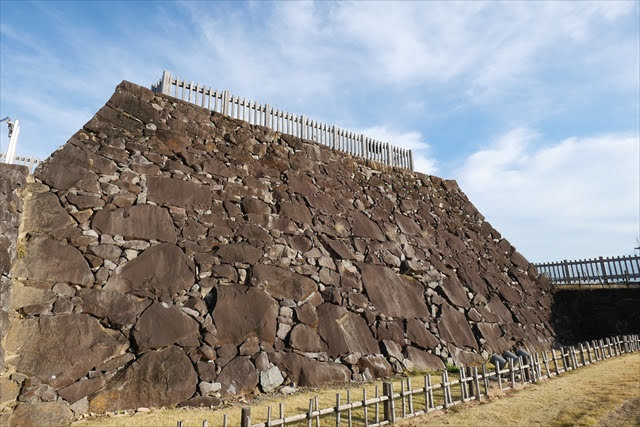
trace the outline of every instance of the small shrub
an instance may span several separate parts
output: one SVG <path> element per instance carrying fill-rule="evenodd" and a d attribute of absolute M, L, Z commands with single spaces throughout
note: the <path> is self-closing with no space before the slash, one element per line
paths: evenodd
<path fill-rule="evenodd" d="M 460 372 L 460 368 L 459 367 L 455 365 L 448 364 L 447 363 L 446 368 L 449 373 L 458 373 Z"/>
<path fill-rule="evenodd" d="M 23 243 L 18 243 L 16 247 L 16 255 L 18 259 L 21 259 L 25 257 L 27 253 L 27 249 L 25 244 Z"/>

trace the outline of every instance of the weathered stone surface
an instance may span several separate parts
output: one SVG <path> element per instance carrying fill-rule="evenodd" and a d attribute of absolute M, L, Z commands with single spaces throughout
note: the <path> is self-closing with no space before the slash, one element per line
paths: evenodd
<path fill-rule="evenodd" d="M 374 339 L 364 319 L 356 314 L 351 312 L 340 306 L 329 303 L 323 303 L 317 310 L 319 322 L 318 330 L 319 334 L 328 346 L 328 353 L 333 357 L 344 355 L 350 353 L 373 354 L 380 351 L 377 343 Z"/>
<path fill-rule="evenodd" d="M 420 370 L 441 370 L 445 368 L 443 361 L 438 357 L 432 354 L 414 347 L 407 346 L 405 350 L 405 354 L 407 359 L 411 360 L 416 368 Z"/>
<path fill-rule="evenodd" d="M 141 407 L 157 407 L 174 405 L 184 401 L 193 396 L 196 390 L 197 376 L 190 360 L 183 350 L 175 346 L 171 346 L 163 350 L 146 352 L 137 360 L 110 380 L 106 384 L 101 390 L 89 396 L 89 411 L 97 413 L 101 413 L 118 409 L 135 409 Z"/>
<path fill-rule="evenodd" d="M 185 407 L 206 408 L 216 408 L 222 405 L 222 401 L 219 397 L 211 396 L 195 396 L 177 405 L 177 407 L 181 408 Z"/>
<path fill-rule="evenodd" d="M 284 298 L 296 301 L 300 301 L 304 300 L 312 294 L 318 287 L 313 280 L 299 274 L 278 267 L 260 264 L 253 267 L 252 285 L 263 289 L 275 298 Z"/>
<path fill-rule="evenodd" d="M 326 345 L 314 329 L 301 323 L 293 328 L 289 336 L 290 344 L 292 348 L 305 352 L 320 352 L 326 350 Z"/>
<path fill-rule="evenodd" d="M 408 319 L 406 329 L 407 327 L 407 338 L 413 343 L 423 348 L 429 349 L 433 349 L 437 345 L 439 341 L 431 332 L 427 330 L 425 325 L 421 321 L 417 319 Z"/>
<path fill-rule="evenodd" d="M 79 251 L 72 246 L 46 237 L 35 237 L 27 241 L 25 256 L 17 259 L 16 263 L 12 271 L 13 277 L 24 278 L 29 281 L 49 283 L 63 282 L 85 286 L 90 286 L 95 280 L 87 262 Z"/>
<path fill-rule="evenodd" d="M 217 251 L 216 255 L 222 260 L 229 263 L 233 263 L 237 262 L 242 263 L 255 264 L 262 256 L 262 251 L 247 243 L 243 242 L 244 243 L 230 244 L 224 245 Z"/>
<path fill-rule="evenodd" d="M 444 303 L 442 306 L 442 312 L 437 323 L 441 339 L 454 344 L 459 347 L 469 347 L 478 350 L 478 345 L 467 321 L 464 315 L 448 304 Z"/>
<path fill-rule="evenodd" d="M 216 304 L 212 311 L 213 320 L 217 328 L 218 344 L 229 344 L 240 345 L 246 338 L 254 336 L 267 345 L 271 345 L 275 342 L 276 324 L 279 309 L 277 303 L 267 294 L 259 289 L 238 285 L 234 286 L 221 286 L 214 290 L 216 297 Z"/>
<path fill-rule="evenodd" d="M 54 194 L 49 192 L 42 192 L 33 194 L 24 198 L 24 209 L 22 227 L 22 233 L 32 233 L 38 231 L 50 232 L 57 230 L 62 230 L 76 223 L 67 212 L 60 204 L 58 197 Z"/>
<path fill-rule="evenodd" d="M 422 285 L 417 282 L 398 275 L 392 270 L 384 266 L 361 263 L 357 263 L 358 268 L 362 271 L 362 281 L 368 297 L 371 302 L 386 316 L 406 318 L 418 318 L 430 316 L 423 294 L 424 290 Z M 388 297 L 393 294 L 393 298 Z"/>
<path fill-rule="evenodd" d="M 111 277 L 105 286 L 104 290 L 123 292 L 143 296 L 156 295 L 167 298 L 182 290 L 187 290 L 194 284 L 195 280 L 193 269 L 191 263 L 180 248 L 172 244 L 166 243 L 154 246 L 145 250 L 136 258 L 125 264 L 121 271 Z"/>
<path fill-rule="evenodd" d="M 66 425 L 71 422 L 73 415 L 67 403 L 62 401 L 48 402 L 29 404 L 30 403 L 20 403 L 10 417 L 9 422 L 9 427 L 58 427 L 56 426 Z"/>
<path fill-rule="evenodd" d="M 158 240 L 158 241 L 175 243 L 177 238 L 173 222 L 166 208 L 150 205 L 138 205 L 124 208 L 109 210 L 101 210 L 96 213 L 92 221 L 92 227 L 99 232 L 114 235 L 120 235 L 128 239 Z"/>
<path fill-rule="evenodd" d="M 509 345 L 504 338 L 502 331 L 498 324 L 478 323 L 477 326 L 479 331 L 481 335 L 487 342 L 488 347 L 494 351 L 500 353 L 504 351 L 509 349 Z"/>
<path fill-rule="evenodd" d="M 101 388 L 106 383 L 104 376 L 99 376 L 99 377 L 87 379 L 83 379 L 57 391 L 59 395 L 68 402 L 74 403 Z"/>
<path fill-rule="evenodd" d="M 51 187 L 60 190 L 67 190 L 73 187 L 93 193 L 97 193 L 101 190 L 98 181 L 98 176 L 92 169 L 93 165 L 91 156 L 80 148 L 70 144 L 65 144 L 62 148 L 53 153 L 49 159 L 41 164 L 35 172 L 35 176 Z"/>
<path fill-rule="evenodd" d="M 148 199 L 162 205 L 170 206 L 174 206 L 191 209 L 206 210 L 211 207 L 212 199 L 211 187 L 187 181 L 172 178 L 158 177 L 147 177 Z"/>
<path fill-rule="evenodd" d="M 396 359 L 401 362 L 404 358 L 402 354 L 399 346 L 393 341 L 387 340 L 383 340 L 381 346 L 384 352 L 388 357 Z"/>
<path fill-rule="evenodd" d="M 258 373 L 248 357 L 238 356 L 233 359 L 225 366 L 217 377 L 217 381 L 222 385 L 221 392 L 222 396 L 235 396 L 247 394 L 254 390 L 258 383 Z"/>
<path fill-rule="evenodd" d="M 367 368 L 374 378 L 382 378 L 389 377 L 393 374 L 393 370 L 391 366 L 387 360 L 383 356 L 371 355 L 367 355 L 362 357 L 358 360 L 357 366 L 359 367 L 361 372 L 364 372 Z"/>
<path fill-rule="evenodd" d="M 8 404 L 13 403 L 16 399 L 20 391 L 20 385 L 13 381 L 7 378 L 0 377 L 0 410 L 4 408 Z"/>
<path fill-rule="evenodd" d="M 132 331 L 132 336 L 138 350 L 141 352 L 151 348 L 155 349 L 171 345 L 183 339 L 193 338 L 197 338 L 199 331 L 198 323 L 191 317 L 186 314 L 179 308 L 174 305 L 172 305 L 155 302 L 144 311 L 135 325 Z"/>
<path fill-rule="evenodd" d="M 112 292 L 92 288 L 78 290 L 76 295 L 82 300 L 75 305 L 83 312 L 88 313 L 96 317 L 107 319 L 111 325 L 119 328 L 133 325 L 141 312 L 148 307 L 151 302 L 147 300 L 140 299 L 132 295 L 123 294 L 118 292 Z"/>
<path fill-rule="evenodd" d="M 319 362 L 293 353 L 274 352 L 269 354 L 269 360 L 281 369 L 287 373 L 288 377 L 291 381 L 299 386 L 317 386 L 340 382 L 345 382 L 351 380 L 351 371 L 345 366 L 340 364 Z"/>
<path fill-rule="evenodd" d="M 458 307 L 469 308 L 470 304 L 466 293 L 461 283 L 455 278 L 446 277 L 443 282 L 440 288 L 450 302 Z"/>
<path fill-rule="evenodd" d="M 266 370 L 260 372 L 260 385 L 264 393 L 265 392 L 269 392 L 275 389 L 283 383 L 284 379 L 281 372 L 276 366 L 272 366 L 272 367 Z"/>
<path fill-rule="evenodd" d="M 378 225 L 361 212 L 357 212 L 353 214 L 352 219 L 353 223 L 352 228 L 352 232 L 354 236 L 367 238 L 374 239 L 380 241 L 386 241 L 385 237 Z"/>
<path fill-rule="evenodd" d="M 6 351 L 22 355 L 14 362 L 17 372 L 33 376 L 57 389 L 67 386 L 84 376 L 89 370 L 107 360 L 111 355 L 119 353 L 124 350 L 118 342 L 104 331 L 97 320 L 85 314 L 75 313 L 48 317 L 29 318 L 12 324 L 7 335 Z M 30 337 L 26 341 L 23 337 Z"/>

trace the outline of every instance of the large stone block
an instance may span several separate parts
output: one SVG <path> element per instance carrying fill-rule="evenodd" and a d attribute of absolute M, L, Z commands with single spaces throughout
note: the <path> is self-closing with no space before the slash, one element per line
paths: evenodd
<path fill-rule="evenodd" d="M 310 359 L 294 353 L 274 352 L 269 354 L 269 360 L 279 368 L 287 373 L 289 380 L 300 386 L 304 386 L 315 387 L 323 385 L 341 382 L 348 382 L 351 378 L 351 372 L 347 367 L 341 364 L 321 362 Z"/>
<path fill-rule="evenodd" d="M 168 243 L 163 243 L 144 250 L 139 256 L 125 264 L 123 268 L 110 278 L 104 288 L 105 290 L 129 293 L 142 296 L 149 296 L 156 295 L 166 299 L 179 292 L 188 290 L 195 282 L 195 276 L 193 264 L 178 246 Z"/>
<path fill-rule="evenodd" d="M 318 315 L 318 331 L 323 340 L 328 344 L 328 353 L 333 357 L 344 355 L 351 353 L 370 354 L 380 353 L 378 344 L 372 335 L 364 319 L 358 315 L 349 311 L 342 307 L 331 303 L 324 303 L 318 307 L 317 311 Z"/>
<path fill-rule="evenodd" d="M 362 281 L 369 299 L 380 312 L 387 316 L 393 317 L 410 318 L 428 318 L 430 314 L 425 302 L 424 291 L 424 287 L 418 282 L 399 275 L 389 268 L 385 266 L 361 263 L 356 263 L 362 274 Z"/>
<path fill-rule="evenodd" d="M 272 296 L 276 298 L 284 298 L 296 301 L 303 301 L 313 293 L 317 288 L 316 283 L 309 278 L 282 268 L 268 265 L 258 264 L 253 268 L 252 285 L 263 289 Z"/>
<path fill-rule="evenodd" d="M 26 242 L 26 255 L 18 258 L 12 271 L 13 277 L 25 279 L 30 282 L 54 284 L 60 282 L 85 286 L 90 286 L 95 280 L 87 262 L 78 249 L 70 245 L 45 237 L 34 237 Z"/>
<path fill-rule="evenodd" d="M 277 303 L 267 294 L 259 289 L 238 285 L 233 286 L 220 286 L 214 290 L 215 296 L 215 306 L 212 311 L 212 316 L 217 329 L 218 344 L 230 344 L 239 345 L 247 338 L 255 336 L 262 342 L 270 346 L 275 342 L 276 322 L 279 308 Z"/>
<path fill-rule="evenodd" d="M 195 183 L 178 179 L 162 177 L 147 177 L 148 199 L 162 205 L 180 207 L 190 209 L 206 210 L 211 207 L 212 199 L 212 191 L 210 186 Z"/>
<path fill-rule="evenodd" d="M 127 239 L 159 240 L 157 241 L 176 243 L 177 236 L 173 221 L 166 208 L 150 205 L 137 205 L 135 206 L 110 210 L 100 210 L 94 216 L 92 222 L 92 227 L 99 232 L 114 235 L 120 235 Z"/>
<path fill-rule="evenodd" d="M 125 409 L 136 409 L 140 407 L 158 407 L 174 405 L 187 400 L 195 394 L 197 382 L 197 375 L 189 358 L 183 350 L 175 346 L 171 346 L 162 350 L 156 351 L 148 351 L 105 384 L 103 388 L 89 396 L 89 411 L 97 413 Z"/>
<path fill-rule="evenodd" d="M 199 332 L 199 327 L 197 322 L 191 317 L 184 313 L 181 309 L 174 305 L 165 304 L 156 302 L 144 311 L 133 329 L 132 334 L 133 339 L 136 343 L 137 349 L 141 352 L 151 348 L 159 348 L 167 346 L 187 338 L 197 339 Z"/>
<path fill-rule="evenodd" d="M 8 354 L 14 354 L 20 356 L 7 360 L 7 364 L 14 364 L 17 372 L 36 377 L 44 383 L 58 389 L 71 384 L 84 376 L 94 367 L 103 363 L 111 357 L 124 351 L 122 345 L 102 328 L 98 320 L 86 314 L 73 313 L 69 314 L 24 319 L 11 324 L 6 340 L 6 349 Z"/>
<path fill-rule="evenodd" d="M 67 403 L 63 401 L 55 401 L 57 402 L 29 403 L 20 403 L 10 417 L 9 422 L 9 427 L 56 427 L 66 425 L 72 421 L 73 414 Z"/>

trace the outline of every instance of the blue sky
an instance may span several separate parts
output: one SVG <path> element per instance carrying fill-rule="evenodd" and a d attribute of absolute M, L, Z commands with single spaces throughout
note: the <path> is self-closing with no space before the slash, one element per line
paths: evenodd
<path fill-rule="evenodd" d="M 640 10 L 638 2 L 369 2 L 228 2 L 0 2 L 0 7 L 0 115 L 20 118 L 21 132 L 17 153 L 45 157 L 61 145 L 104 104 L 122 79 L 148 86 L 166 69 L 177 75 L 306 116 L 413 149 L 418 170 L 456 180 L 488 220 L 531 261 L 631 254 L 640 233 Z M 6 126 L 2 128 L 0 151 L 7 150 Z"/>

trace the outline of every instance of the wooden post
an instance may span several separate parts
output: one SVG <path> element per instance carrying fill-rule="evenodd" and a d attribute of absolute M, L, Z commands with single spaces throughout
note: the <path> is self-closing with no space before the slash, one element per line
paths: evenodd
<path fill-rule="evenodd" d="M 228 417 L 226 413 L 224 414 L 223 415 L 223 427 L 228 427 Z"/>
<path fill-rule="evenodd" d="M 475 390 L 475 399 L 480 401 L 481 397 L 480 386 L 478 372 L 477 367 L 474 366 L 473 369 L 474 384 Z"/>
<path fill-rule="evenodd" d="M 393 162 L 392 158 L 391 147 L 389 143 L 386 143 L 387 160 L 386 164 L 390 166 L 393 166 Z"/>
<path fill-rule="evenodd" d="M 368 410 L 367 405 L 366 388 L 364 388 L 362 389 L 363 393 L 363 401 L 362 399 L 363 409 L 364 425 L 365 427 L 368 426 Z"/>
<path fill-rule="evenodd" d="M 251 425 L 251 408 L 249 407 L 242 407 L 241 412 L 241 421 L 240 426 L 243 427 L 250 427 Z"/>
<path fill-rule="evenodd" d="M 428 395 L 429 387 L 428 380 L 426 374 L 424 377 L 424 390 L 425 408 L 425 412 L 426 414 L 429 410 L 429 393 Z"/>
<path fill-rule="evenodd" d="M 393 424 L 395 421 L 395 414 L 394 401 L 393 384 L 389 381 L 385 381 L 383 384 L 383 395 L 387 397 L 387 400 L 384 401 L 383 410 L 384 421 L 388 421 Z"/>
<path fill-rule="evenodd" d="M 587 357 L 589 364 L 592 364 L 593 362 L 591 351 L 591 347 L 588 341 L 586 342 L 587 352 Z"/>
<path fill-rule="evenodd" d="M 302 115 L 300 116 L 301 134 L 301 139 L 306 139 L 306 119 L 304 115 Z"/>
<path fill-rule="evenodd" d="M 400 392 L 401 400 L 401 408 L 402 418 L 405 418 L 406 416 L 405 396 L 405 391 L 404 380 L 402 380 L 401 383 L 401 388 Z"/>
<path fill-rule="evenodd" d="M 526 380 L 526 373 L 524 365 L 524 358 L 521 356 L 520 355 L 518 360 L 519 364 L 519 368 L 520 374 L 521 384 L 524 384 Z"/>
<path fill-rule="evenodd" d="M 496 375 L 499 387 L 499 388 L 502 392 L 503 387 L 502 385 L 501 374 L 500 370 L 499 363 L 496 363 L 495 368 Z"/>
<path fill-rule="evenodd" d="M 413 160 L 412 151 L 410 148 L 409 153 L 409 169 L 412 171 L 414 171 L 414 165 Z"/>
<path fill-rule="evenodd" d="M 431 407 L 431 408 L 435 409 L 435 405 L 433 393 L 433 386 L 430 373 L 427 376 L 427 380 L 429 387 L 429 403 Z"/>
<path fill-rule="evenodd" d="M 202 427 L 208 427 L 208 420 L 203 420 Z"/>
<path fill-rule="evenodd" d="M 467 393 L 465 379 L 465 368 L 463 365 L 459 370 L 459 382 L 461 394 L 461 399 L 463 403 L 467 397 Z"/>
<path fill-rule="evenodd" d="M 310 399 L 309 402 L 308 410 L 307 415 L 307 427 L 312 427 L 313 423 L 312 424 L 313 416 L 313 399 Z"/>
<path fill-rule="evenodd" d="M 182 425 L 183 421 L 177 421 L 177 427 L 182 427 Z"/>
<path fill-rule="evenodd" d="M 379 400 L 378 400 L 380 396 L 379 393 L 379 388 L 377 384 L 375 387 L 375 396 L 376 400 L 375 407 L 375 424 L 377 424 L 380 422 L 379 417 Z"/>
<path fill-rule="evenodd" d="M 228 110 L 229 92 L 227 91 L 223 91 L 222 96 L 222 114 L 227 115 L 228 115 Z"/>
<path fill-rule="evenodd" d="M 548 358 L 546 352 L 546 350 L 543 350 L 542 356 L 543 362 L 545 366 L 546 374 L 547 378 L 551 378 L 551 374 L 549 365 Z"/>
<path fill-rule="evenodd" d="M 448 409 L 449 405 L 448 394 L 447 389 L 448 391 L 448 384 L 447 371 L 443 369 L 442 374 L 442 386 L 444 399 L 443 404 L 444 409 Z"/>
<path fill-rule="evenodd" d="M 161 84 L 160 88 L 160 92 L 163 94 L 170 95 L 171 75 L 170 71 L 164 70 L 163 72 Z"/>
<path fill-rule="evenodd" d="M 336 393 L 336 404 L 335 408 L 336 414 L 336 427 L 340 427 L 341 418 L 340 405 L 340 393 Z"/>
<path fill-rule="evenodd" d="M 582 343 L 580 343 L 579 345 L 580 357 L 581 363 L 584 367 L 587 364 L 586 359 L 584 353 L 584 347 Z"/>
<path fill-rule="evenodd" d="M 515 389 L 516 382 L 515 381 L 515 374 L 514 363 L 512 358 L 509 358 L 509 372 L 511 384 L 511 388 L 514 389 Z"/>
<path fill-rule="evenodd" d="M 347 406 L 348 404 L 347 413 L 347 422 L 349 427 L 351 427 L 352 423 L 352 409 L 351 402 L 352 404 L 350 393 L 350 389 L 347 389 Z"/>
<path fill-rule="evenodd" d="M 411 377 L 407 378 L 407 388 L 409 393 L 408 400 L 409 409 L 409 413 L 412 414 L 414 413 L 413 404 L 413 397 L 412 390 Z"/>
<path fill-rule="evenodd" d="M 483 387 L 484 385 L 485 394 L 488 399 L 489 396 L 489 382 L 487 369 L 486 364 L 483 364 L 482 367 Z"/>

